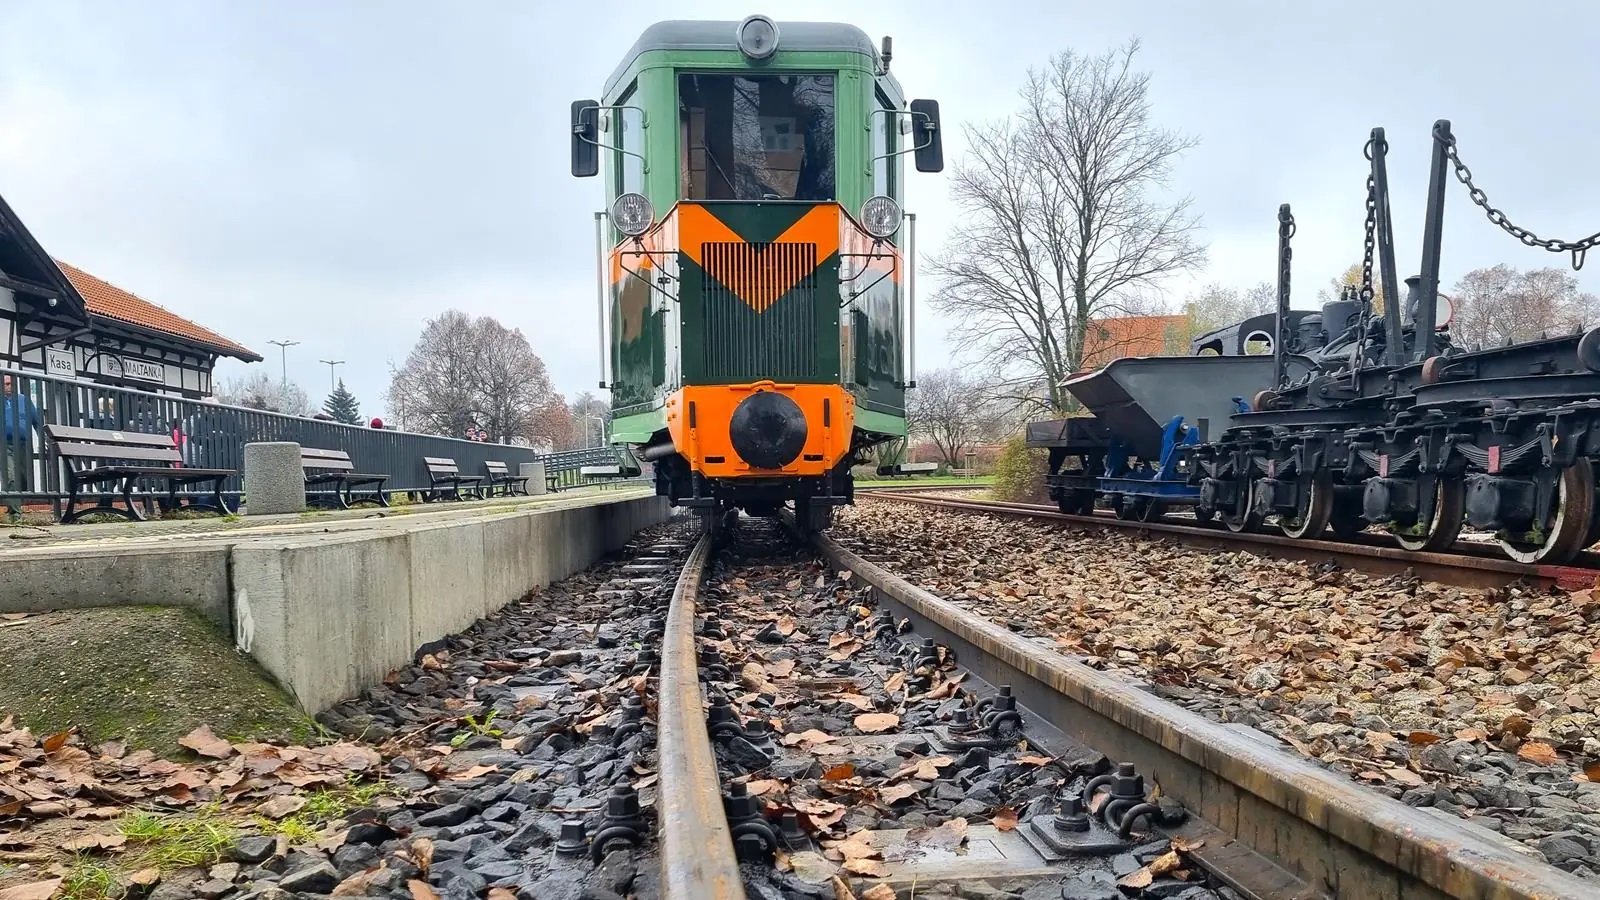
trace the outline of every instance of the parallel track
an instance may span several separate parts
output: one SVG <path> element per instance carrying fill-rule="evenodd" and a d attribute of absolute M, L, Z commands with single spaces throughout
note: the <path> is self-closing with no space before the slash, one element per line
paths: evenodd
<path fill-rule="evenodd" d="M 965 668 L 989 683 L 1008 684 L 1023 706 L 1070 737 L 1150 774 L 1163 790 L 1217 830 L 1193 856 L 1216 877 L 1249 897 L 1344 897 L 1380 900 L 1423 898 L 1493 898 L 1497 900 L 1544 900 L 1597 896 L 1596 885 L 1529 858 L 1497 835 L 1449 816 L 1406 806 L 1248 732 L 1215 722 L 1152 695 L 1126 680 L 1082 665 L 898 578 L 824 535 L 815 545 L 834 568 L 851 571 L 872 587 L 880 603 L 911 620 L 918 634 L 952 646 Z"/>
<path fill-rule="evenodd" d="M 1169 537 L 1184 544 L 1223 549 L 1242 549 L 1275 557 L 1311 561 L 1334 560 L 1348 568 L 1376 574 L 1396 574 L 1408 571 L 1428 580 L 1468 587 L 1497 587 L 1519 581 L 1571 590 L 1595 587 L 1600 568 L 1582 565 L 1560 566 L 1523 564 L 1481 553 L 1460 542 L 1455 553 L 1415 552 L 1367 541 L 1352 543 L 1324 540 L 1300 540 L 1277 534 L 1253 532 L 1235 533 L 1220 527 L 1178 523 L 1170 520 L 1144 522 L 1118 519 L 1109 515 L 1068 515 L 1042 505 L 924 496 L 931 488 L 856 491 L 857 498 L 885 500 L 951 510 L 1057 522 L 1074 526 L 1119 529 Z M 1581 561 L 1594 562 L 1593 554 L 1586 554 Z"/>
<path fill-rule="evenodd" d="M 704 699 L 699 682 L 697 640 L 695 635 L 696 603 L 713 550 L 713 535 L 702 536 L 690 553 L 677 581 L 667 616 L 660 659 L 658 698 L 658 815 L 661 856 L 661 890 L 665 900 L 741 900 L 746 896 L 722 799 L 721 782 L 707 726 Z"/>

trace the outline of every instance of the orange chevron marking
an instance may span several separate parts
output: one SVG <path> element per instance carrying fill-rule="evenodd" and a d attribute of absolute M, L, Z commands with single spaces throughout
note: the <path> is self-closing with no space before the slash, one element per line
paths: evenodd
<path fill-rule="evenodd" d="M 762 313 L 815 269 L 818 264 L 837 252 L 839 245 L 839 214 L 837 205 L 827 204 L 812 208 L 770 244 L 758 249 L 701 206 L 680 203 L 678 210 L 681 239 L 680 249 L 708 275 L 725 286 L 756 312 Z"/>

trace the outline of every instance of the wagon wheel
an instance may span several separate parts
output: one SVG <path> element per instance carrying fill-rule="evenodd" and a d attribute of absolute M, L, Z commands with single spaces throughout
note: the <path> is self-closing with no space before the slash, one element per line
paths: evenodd
<path fill-rule="evenodd" d="M 1224 525 L 1230 532 L 1241 533 L 1253 530 L 1261 524 L 1261 517 L 1254 511 L 1255 489 L 1254 481 L 1250 481 L 1244 489 L 1242 499 L 1243 513 L 1239 512 L 1239 503 L 1232 509 L 1218 511 Z"/>
<path fill-rule="evenodd" d="M 1063 489 L 1058 499 L 1058 508 L 1063 514 L 1074 515 L 1088 515 L 1093 513 L 1094 501 L 1094 491 L 1079 489 Z"/>
<path fill-rule="evenodd" d="M 1433 517 L 1430 523 L 1417 523 L 1411 526 L 1388 526 L 1402 548 L 1411 551 L 1442 551 L 1451 547 L 1459 535 L 1462 526 L 1464 511 L 1464 482 L 1457 477 L 1444 476 L 1435 478 L 1436 494 Z"/>
<path fill-rule="evenodd" d="M 1296 539 L 1315 539 L 1320 537 L 1327 526 L 1335 503 L 1331 472 L 1321 471 L 1312 476 L 1308 490 L 1304 491 L 1305 497 L 1293 515 L 1279 515 L 1278 520 L 1279 527 L 1286 536 Z"/>
<path fill-rule="evenodd" d="M 1194 517 L 1197 522 L 1202 525 L 1209 524 L 1215 517 L 1216 511 L 1213 509 L 1196 506 L 1193 511 Z"/>
<path fill-rule="evenodd" d="M 1499 535 L 1500 545 L 1507 556 L 1518 562 L 1558 564 L 1568 561 L 1582 549 L 1589 533 L 1595 505 L 1595 477 L 1591 462 L 1586 458 L 1581 458 L 1561 472 L 1553 508 L 1554 518 L 1547 530 L 1514 537 L 1503 530 Z"/>

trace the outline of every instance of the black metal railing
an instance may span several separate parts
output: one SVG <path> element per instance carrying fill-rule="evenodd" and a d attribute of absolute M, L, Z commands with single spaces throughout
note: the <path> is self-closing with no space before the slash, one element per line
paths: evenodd
<path fill-rule="evenodd" d="M 12 391 L 0 398 L 0 500 L 26 503 L 61 501 L 68 495 L 64 466 L 45 437 L 44 426 L 51 424 L 171 435 L 188 467 L 231 469 L 241 473 L 227 480 L 223 493 L 235 498 L 241 493 L 244 446 L 257 441 L 293 441 L 305 447 L 345 450 L 359 472 L 389 474 L 386 490 L 393 493 L 420 492 L 431 486 L 423 457 L 452 457 L 464 474 L 484 474 L 486 461 L 504 462 L 514 474 L 520 464 L 542 460 L 556 487 L 573 487 L 587 482 L 581 467 L 616 463 L 618 453 L 609 446 L 541 455 L 536 449 L 358 426 L 93 384 L 36 373 L 1 369 L 13 381 Z"/>

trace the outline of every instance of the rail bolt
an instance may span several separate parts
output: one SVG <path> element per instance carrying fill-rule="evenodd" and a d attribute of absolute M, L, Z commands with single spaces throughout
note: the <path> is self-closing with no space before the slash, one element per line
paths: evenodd
<path fill-rule="evenodd" d="M 735 782 L 729 786 L 728 794 L 724 798 L 724 808 L 730 823 L 752 821 L 761 817 L 757 799 L 749 795 L 746 784 L 742 782 Z"/>
<path fill-rule="evenodd" d="M 631 785 L 622 784 L 614 786 L 607 799 L 606 812 L 606 818 L 620 821 L 637 819 L 640 814 L 640 805 L 637 793 Z"/>
<path fill-rule="evenodd" d="M 1089 830 L 1089 822 L 1082 799 L 1077 796 L 1069 796 L 1060 800 L 1054 819 L 1054 827 L 1059 832 L 1083 832 Z"/>
<path fill-rule="evenodd" d="M 563 821 L 560 831 L 560 835 L 555 847 L 556 854 L 564 856 L 583 856 L 587 851 L 587 840 L 585 824 L 579 819 Z"/>

